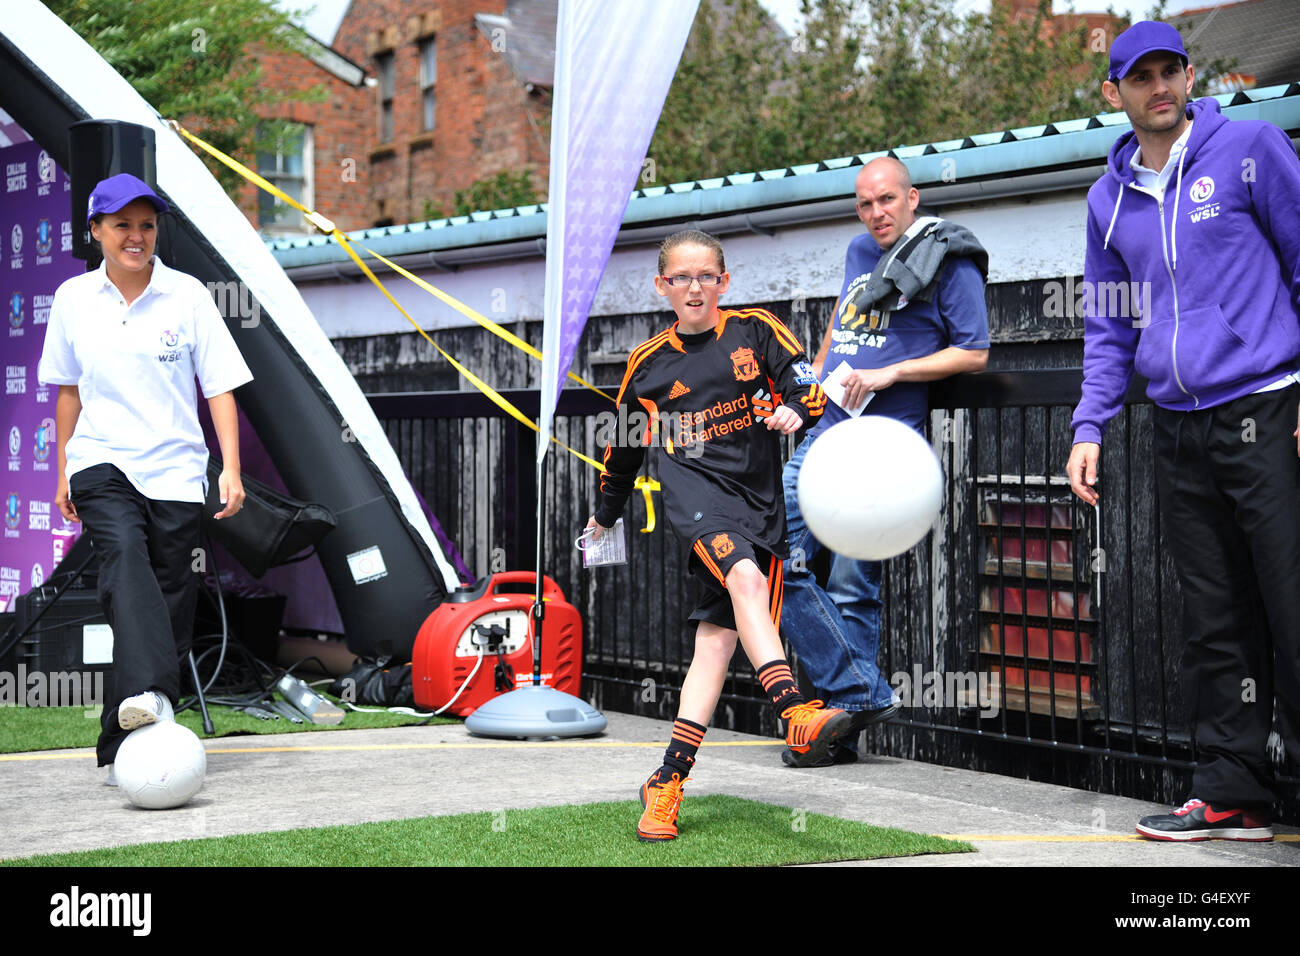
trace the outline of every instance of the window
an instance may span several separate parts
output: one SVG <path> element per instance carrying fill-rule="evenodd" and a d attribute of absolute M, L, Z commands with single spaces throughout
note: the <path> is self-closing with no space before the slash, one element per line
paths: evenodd
<path fill-rule="evenodd" d="M 420 42 L 420 83 L 422 103 L 422 129 L 429 132 L 435 128 L 436 114 L 436 101 L 435 88 L 437 64 L 435 38 L 431 37 Z"/>
<path fill-rule="evenodd" d="M 395 84 L 394 73 L 394 54 L 390 52 L 379 55 L 376 59 L 379 82 L 380 100 L 380 142 L 391 143 L 394 137 L 393 105 Z"/>
<path fill-rule="evenodd" d="M 312 127 L 287 123 L 287 131 L 276 152 L 258 152 L 258 171 L 262 176 L 308 208 L 314 208 L 312 141 Z M 292 207 L 279 201 L 267 191 L 259 191 L 259 228 L 266 233 L 302 232 L 307 229 L 302 214 Z"/>

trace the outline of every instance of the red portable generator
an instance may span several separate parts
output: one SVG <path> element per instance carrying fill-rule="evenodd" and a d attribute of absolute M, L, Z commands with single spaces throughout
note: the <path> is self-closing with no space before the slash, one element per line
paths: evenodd
<path fill-rule="evenodd" d="M 532 682 L 533 660 L 530 613 L 534 601 L 535 571 L 516 571 L 496 574 L 470 587 L 458 589 L 430 614 L 418 632 L 412 652 L 412 682 L 416 705 L 423 710 L 436 710 L 456 698 L 444 713 L 466 716 L 496 695 Z M 544 577 L 545 614 L 542 638 L 542 681 L 546 686 L 574 695 L 580 694 L 582 650 L 582 626 L 580 616 L 551 578 Z"/>

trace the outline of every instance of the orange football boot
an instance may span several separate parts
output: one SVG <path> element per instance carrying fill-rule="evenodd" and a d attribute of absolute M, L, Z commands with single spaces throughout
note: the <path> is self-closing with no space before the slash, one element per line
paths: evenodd
<path fill-rule="evenodd" d="M 780 716 L 787 720 L 786 742 L 791 751 L 798 756 L 800 766 L 815 764 L 826 757 L 831 744 L 849 732 L 852 721 L 851 715 L 840 708 L 826 708 L 821 700 L 814 700 L 785 709 Z"/>
<path fill-rule="evenodd" d="M 637 838 L 645 842 L 659 842 L 675 839 L 678 832 L 676 822 L 683 795 L 682 788 L 685 782 L 678 773 L 673 773 L 670 780 L 665 783 L 656 783 L 654 774 L 640 789 L 640 798 L 644 811 L 637 825 Z"/>

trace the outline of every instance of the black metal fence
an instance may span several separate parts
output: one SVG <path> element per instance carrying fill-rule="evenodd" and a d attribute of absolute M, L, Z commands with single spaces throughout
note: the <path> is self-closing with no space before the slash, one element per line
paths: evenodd
<path fill-rule="evenodd" d="M 1192 760 L 1180 689 L 1181 602 L 1173 566 L 1162 546 L 1151 458 L 1151 407 L 1135 388 L 1108 432 L 1102 456 L 1101 503 L 1095 511 L 1074 498 L 1063 475 L 1072 440 L 1070 417 L 1079 393 L 1079 370 L 980 373 L 952 379 L 933 388 L 930 439 L 943 462 L 947 485 L 942 519 L 921 546 L 885 564 L 880 667 L 904 702 L 903 718 L 870 731 L 867 744 L 875 752 L 1169 802 L 1185 798 Z M 650 532 L 647 500 L 635 493 L 626 515 L 630 555 L 627 566 L 585 570 L 573 543 L 596 503 L 597 470 L 556 446 L 545 475 L 543 532 L 546 569 L 581 613 L 584 623 L 584 693 L 600 708 L 671 719 L 693 645 L 684 617 L 698 597 L 674 537 L 660 520 Z M 464 391 L 370 395 L 404 466 L 475 574 L 534 567 L 536 547 L 535 436 L 481 396 Z M 736 655 L 713 725 L 758 734 L 776 734 L 776 718 L 746 660 Z M 608 401 L 590 391 L 564 391 L 553 428 L 557 440 L 594 457 L 598 415 L 611 411 Z M 506 395 L 529 416 L 537 414 L 537 392 L 520 390 Z M 1300 820 L 1294 796 L 1280 807 L 1282 820 Z"/>

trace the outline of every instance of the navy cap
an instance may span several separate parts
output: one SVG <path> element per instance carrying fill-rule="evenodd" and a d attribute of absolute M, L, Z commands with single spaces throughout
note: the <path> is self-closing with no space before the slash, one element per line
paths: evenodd
<path fill-rule="evenodd" d="M 1157 21 L 1140 21 L 1126 30 L 1115 39 L 1110 51 L 1108 77 L 1113 83 L 1129 74 L 1138 60 L 1150 53 L 1160 51 L 1176 54 L 1186 62 L 1189 58 L 1178 30 L 1170 24 Z"/>
<path fill-rule="evenodd" d="M 97 215 L 108 214 L 118 211 L 136 199 L 148 199 L 160 214 L 168 211 L 169 207 L 148 185 L 134 175 L 127 173 L 121 173 L 98 182 L 89 198 L 87 210 L 87 224 Z"/>

